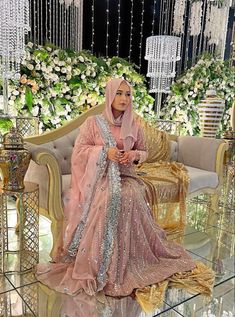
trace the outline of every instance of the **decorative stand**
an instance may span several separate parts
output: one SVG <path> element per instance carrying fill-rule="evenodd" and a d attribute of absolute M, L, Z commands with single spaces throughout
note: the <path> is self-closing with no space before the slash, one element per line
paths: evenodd
<path fill-rule="evenodd" d="M 38 263 L 39 257 L 39 194 L 38 185 L 34 183 L 25 182 L 25 188 L 21 190 L 17 190 L 13 191 L 0 189 L 0 273 L 12 272 L 17 272 L 22 273 L 31 269 Z M 19 219 L 18 234 L 17 242 L 12 241 L 11 237 L 11 233 L 15 231 L 15 228 L 9 226 L 9 220 L 10 200 L 13 196 L 16 200 L 16 208 L 18 212 Z M 15 200 L 13 199 L 11 203 Z"/>
<path fill-rule="evenodd" d="M 23 138 L 30 136 L 39 134 L 39 118 L 37 117 L 30 117 L 18 116 L 0 115 L 0 119 L 8 119 L 13 120 L 18 133 L 20 133 Z"/>

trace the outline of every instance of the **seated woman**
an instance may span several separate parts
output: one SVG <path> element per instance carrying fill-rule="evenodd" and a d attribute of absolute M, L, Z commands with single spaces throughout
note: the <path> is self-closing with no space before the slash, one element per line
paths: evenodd
<path fill-rule="evenodd" d="M 147 157 L 143 134 L 139 123 L 134 119 L 132 107 L 132 89 L 129 83 L 121 78 L 116 78 L 109 81 L 106 88 L 106 104 L 104 113 L 87 119 L 81 127 L 72 155 L 72 174 L 71 187 L 64 198 L 64 205 L 65 223 L 61 241 L 58 242 L 58 251 L 53 263 L 37 265 L 37 277 L 41 282 L 58 291 L 73 295 L 82 290 L 91 296 L 102 290 L 108 296 L 127 296 L 137 289 L 166 280 L 175 273 L 189 271 L 195 268 L 195 264 L 187 252 L 178 244 L 167 241 L 164 231 L 154 223 L 151 211 L 145 198 L 145 186 L 136 174 L 132 162 L 143 162 Z"/>

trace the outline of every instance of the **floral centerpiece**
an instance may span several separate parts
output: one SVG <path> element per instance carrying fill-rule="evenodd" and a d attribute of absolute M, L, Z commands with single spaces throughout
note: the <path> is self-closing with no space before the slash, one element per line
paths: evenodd
<path fill-rule="evenodd" d="M 134 89 L 134 106 L 136 111 L 143 116 L 154 116 L 152 109 L 154 99 L 148 94 L 144 77 L 137 72 L 134 65 L 121 58 L 115 57 L 106 59 L 104 58 L 98 58 L 85 51 L 77 52 L 70 50 L 62 50 L 50 45 L 34 47 L 32 43 L 28 43 L 26 50 L 26 58 L 22 66 L 20 82 L 18 83 L 10 82 L 9 89 L 9 107 L 12 115 L 37 116 L 39 117 L 41 131 L 49 130 L 60 126 L 88 109 L 97 105 L 104 101 L 104 91 L 107 80 L 111 77 L 118 77 L 122 76 L 132 83 Z M 7 122 L 0 121 L 0 128 Z"/>
<path fill-rule="evenodd" d="M 211 89 L 216 90 L 217 95 L 225 100 L 225 108 L 220 128 L 218 134 L 219 137 L 229 128 L 230 109 L 234 100 L 235 92 L 235 81 L 234 68 L 229 65 L 228 61 L 219 60 L 209 55 L 202 56 L 195 65 L 189 69 L 178 79 L 171 85 L 171 93 L 167 98 L 161 113 L 162 118 L 170 120 L 177 120 L 185 123 L 181 127 L 181 134 L 199 135 L 200 131 L 199 126 L 199 115 L 197 106 L 200 101 L 205 95 L 206 90 Z"/>

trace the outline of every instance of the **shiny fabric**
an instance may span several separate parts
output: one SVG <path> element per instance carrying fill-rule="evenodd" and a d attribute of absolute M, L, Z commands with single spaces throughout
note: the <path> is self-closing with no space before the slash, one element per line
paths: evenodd
<path fill-rule="evenodd" d="M 169 137 L 166 132 L 157 130 L 154 126 L 145 121 L 143 118 L 137 117 L 138 120 L 144 132 L 145 141 L 148 152 L 148 159 L 142 164 L 138 165 L 136 172 L 143 181 L 146 187 L 147 199 L 151 208 L 155 222 L 169 234 L 181 234 L 185 228 L 186 222 L 186 199 L 189 183 L 189 179 L 187 171 L 183 164 L 169 161 L 170 151 L 170 146 Z"/>
<path fill-rule="evenodd" d="M 105 149 L 109 142 L 114 142 L 119 149 L 123 149 L 123 143 L 120 137 L 120 127 L 105 122 L 102 116 L 88 118 L 82 126 L 73 151 L 72 160 L 72 177 L 71 188 L 64 198 L 65 223 L 63 237 L 58 245 L 58 251 L 53 263 L 37 265 L 37 278 L 50 287 L 62 292 L 74 295 L 82 290 L 91 296 L 101 290 L 107 295 L 114 296 L 125 296 L 131 294 L 136 289 L 142 288 L 152 284 L 161 282 L 178 272 L 190 271 L 196 266 L 186 251 L 176 243 L 167 241 L 164 231 L 154 222 L 151 210 L 146 199 L 146 188 L 144 184 L 138 177 L 132 165 L 124 166 L 107 160 Z M 137 140 L 131 151 L 133 159 L 141 153 L 143 157 L 147 155 L 142 129 L 138 126 Z M 116 210 L 116 206 L 120 206 L 120 210 L 115 214 Z M 105 272 L 102 280 L 100 272 Z M 109 169 L 110 164 L 116 168 Z"/>

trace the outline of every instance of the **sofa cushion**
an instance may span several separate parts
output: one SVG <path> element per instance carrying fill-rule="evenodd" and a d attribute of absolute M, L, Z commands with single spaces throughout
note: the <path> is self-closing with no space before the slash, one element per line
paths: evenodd
<path fill-rule="evenodd" d="M 214 172 L 207 171 L 189 166 L 186 166 L 186 167 L 188 171 L 190 180 L 188 192 L 190 194 L 198 190 L 205 188 L 216 188 L 219 183 L 218 175 Z"/>
<path fill-rule="evenodd" d="M 65 174 L 67 175 L 62 175 L 62 193 L 64 193 L 70 186 L 71 178 L 71 174 Z"/>
<path fill-rule="evenodd" d="M 178 153 L 178 161 L 186 166 L 190 166 L 208 171 L 216 172 L 216 162 L 217 152 L 219 147 L 224 141 L 221 139 L 208 138 L 204 137 L 188 136 L 179 136 L 178 141 L 178 147 L 179 145 Z"/>
<path fill-rule="evenodd" d="M 177 163 L 178 159 L 178 142 L 171 140 L 170 141 L 170 161 L 176 161 Z"/>

